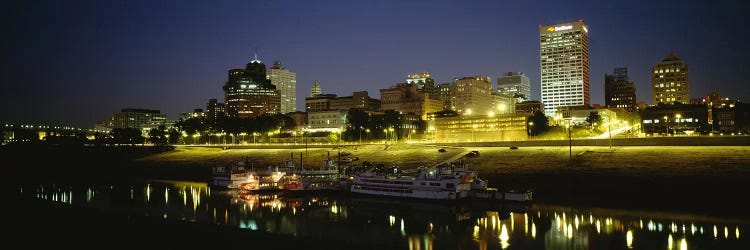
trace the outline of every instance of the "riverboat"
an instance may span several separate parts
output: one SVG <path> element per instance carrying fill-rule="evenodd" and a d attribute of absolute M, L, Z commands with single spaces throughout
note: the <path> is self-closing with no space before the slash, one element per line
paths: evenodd
<path fill-rule="evenodd" d="M 212 179 L 208 186 L 223 190 L 235 189 L 248 190 L 258 190 L 260 187 L 260 181 L 256 172 L 250 169 L 246 168 L 246 161 L 239 161 L 229 166 L 217 166 L 212 168 Z"/>
<path fill-rule="evenodd" d="M 471 185 L 467 178 L 461 178 L 453 173 L 448 166 L 439 166 L 431 168 L 419 167 L 417 175 L 400 175 L 384 174 L 372 172 L 365 172 L 354 175 L 350 189 L 351 193 L 398 197 L 441 200 L 455 200 L 468 197 L 468 193 L 471 189 Z"/>

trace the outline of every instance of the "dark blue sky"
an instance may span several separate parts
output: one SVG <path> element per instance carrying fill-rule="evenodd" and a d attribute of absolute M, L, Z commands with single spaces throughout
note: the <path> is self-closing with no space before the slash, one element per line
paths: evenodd
<path fill-rule="evenodd" d="M 245 67 L 256 47 L 261 60 L 268 65 L 279 59 L 285 67 L 297 73 L 297 107 L 302 110 L 313 81 L 318 79 L 324 92 L 348 96 L 354 91 L 365 90 L 378 99 L 380 89 L 405 81 L 406 75 L 428 70 L 438 83 L 449 82 L 454 78 L 481 74 L 495 78 L 507 71 L 522 71 L 531 78 L 533 98 L 539 100 L 539 44 L 538 26 L 582 19 L 590 28 L 591 103 L 603 103 L 603 76 L 615 67 L 628 67 L 631 80 L 636 81 L 638 100 L 651 103 L 650 68 L 670 51 L 677 52 L 689 66 L 692 97 L 702 96 L 713 90 L 746 102 L 750 97 L 748 82 L 750 78 L 749 5 L 739 1 L 564 1 L 508 3 L 502 1 L 123 1 L 10 1 L 0 2 L 0 101 L 5 110 L 0 113 L 0 121 L 19 123 L 43 123 L 89 127 L 126 107 L 158 109 L 175 120 L 180 112 L 204 107 L 209 98 L 223 99 L 222 87 L 228 68 Z"/>

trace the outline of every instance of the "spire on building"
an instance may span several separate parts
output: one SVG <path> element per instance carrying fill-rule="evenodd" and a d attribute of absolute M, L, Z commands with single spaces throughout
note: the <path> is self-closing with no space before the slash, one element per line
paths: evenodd
<path fill-rule="evenodd" d="M 321 93 L 321 88 L 318 82 L 318 80 L 315 80 L 311 90 L 311 97 L 322 94 Z"/>
<path fill-rule="evenodd" d="M 253 60 L 249 63 L 262 63 L 260 62 L 262 61 L 258 60 L 257 49 L 257 47 L 254 52 L 254 60 Z"/>

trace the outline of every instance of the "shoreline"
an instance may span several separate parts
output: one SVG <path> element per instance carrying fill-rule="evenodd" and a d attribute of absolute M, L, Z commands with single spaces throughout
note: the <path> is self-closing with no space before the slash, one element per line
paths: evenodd
<path fill-rule="evenodd" d="M 574 166 L 568 166 L 568 147 L 529 147 L 512 150 L 502 147 L 446 148 L 448 152 L 439 154 L 435 147 L 402 145 L 392 146 L 384 152 L 381 144 L 347 150 L 365 160 L 388 154 L 392 160 L 405 162 L 404 167 L 425 162 L 441 162 L 477 149 L 482 153 L 479 157 L 463 158 L 480 172 L 480 177 L 488 180 L 490 187 L 501 189 L 531 190 L 535 193 L 533 203 L 555 205 L 661 211 L 687 212 L 702 215 L 732 217 L 747 220 L 750 206 L 740 202 L 739 191 L 750 189 L 750 146 L 703 146 L 619 147 L 611 150 L 606 147 L 573 147 L 576 157 Z M 258 167 L 287 159 L 292 155 L 302 154 L 306 149 L 262 149 L 228 150 L 205 148 L 181 148 L 165 151 L 137 148 L 76 149 L 42 148 L 33 150 L 42 157 L 30 157 L 34 161 L 28 162 L 28 149 L 0 149 L 3 164 L 2 185 L 9 185 L 10 191 L 14 185 L 39 183 L 106 184 L 129 182 L 139 179 L 159 179 L 202 182 L 210 180 L 210 167 L 230 163 L 246 155 L 258 160 Z M 309 159 L 316 157 L 320 160 L 333 150 L 329 148 L 310 149 Z"/>

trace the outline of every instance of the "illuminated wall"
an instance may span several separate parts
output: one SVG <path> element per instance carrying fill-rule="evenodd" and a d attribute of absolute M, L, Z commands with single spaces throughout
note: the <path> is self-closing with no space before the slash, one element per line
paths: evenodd
<path fill-rule="evenodd" d="M 435 118 L 434 123 L 436 140 L 439 142 L 473 142 L 496 141 L 522 140 L 527 139 L 526 128 L 526 122 L 527 118 L 526 114 L 509 114 L 505 115 L 497 115 L 491 116 L 485 115 L 465 116 L 451 117 Z"/>

